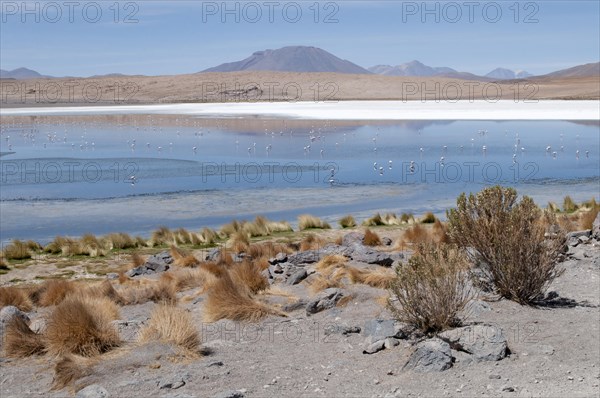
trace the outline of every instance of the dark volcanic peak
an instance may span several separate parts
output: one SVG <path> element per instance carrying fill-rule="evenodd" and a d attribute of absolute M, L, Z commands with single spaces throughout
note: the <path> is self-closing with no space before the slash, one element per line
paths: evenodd
<path fill-rule="evenodd" d="M 371 72 L 349 61 L 341 59 L 326 51 L 316 47 L 298 46 L 290 46 L 274 50 L 267 50 L 255 52 L 249 57 L 243 60 L 229 63 L 225 63 L 215 67 L 207 69 L 201 72 L 224 72 L 247 71 L 251 70 L 258 71 L 306 72 L 328 72 L 358 74 L 367 74 Z"/>

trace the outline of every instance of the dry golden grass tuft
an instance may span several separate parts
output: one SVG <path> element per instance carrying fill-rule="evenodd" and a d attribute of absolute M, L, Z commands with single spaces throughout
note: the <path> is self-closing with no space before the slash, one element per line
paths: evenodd
<path fill-rule="evenodd" d="M 578 210 L 578 206 L 572 199 L 569 195 L 568 195 L 564 197 L 563 204 L 563 211 L 567 213 L 572 213 Z"/>
<path fill-rule="evenodd" d="M 98 283 L 87 285 L 83 287 L 74 294 L 78 295 L 93 298 L 106 298 L 116 304 L 122 303 L 122 298 L 112 285 L 110 281 L 106 280 L 105 281 Z"/>
<path fill-rule="evenodd" d="M 590 206 L 590 210 L 582 211 L 579 218 L 579 229 L 584 230 L 588 229 L 592 229 L 593 223 L 597 216 L 600 210 L 600 206 L 595 203 L 595 200 L 592 206 Z"/>
<path fill-rule="evenodd" d="M 353 267 L 346 267 L 346 273 L 352 283 L 365 284 L 377 288 L 385 289 L 389 288 L 391 282 L 395 279 L 396 275 L 392 270 L 380 267 L 374 270 L 370 269 L 360 269 Z"/>
<path fill-rule="evenodd" d="M 315 265 L 315 269 L 320 273 L 327 276 L 331 275 L 337 268 L 343 268 L 346 264 L 348 260 L 345 256 L 336 254 L 337 255 L 328 255 L 324 257 Z"/>
<path fill-rule="evenodd" d="M 176 287 L 172 280 L 167 278 L 156 281 L 150 281 L 143 284 L 129 285 L 123 285 L 118 292 L 122 300 L 122 304 L 129 305 L 142 304 L 151 301 L 158 303 L 173 305 L 177 303 Z"/>
<path fill-rule="evenodd" d="M 246 260 L 240 263 L 233 265 L 228 269 L 235 284 L 239 286 L 244 286 L 250 290 L 250 292 L 255 294 L 268 288 L 269 287 L 269 283 L 266 277 L 261 274 L 262 269 L 253 261 Z"/>
<path fill-rule="evenodd" d="M 18 240 L 13 240 L 11 243 L 4 247 L 2 251 L 2 257 L 8 260 L 21 260 L 30 259 L 32 256 L 32 251 L 31 245 L 27 245 L 29 243 Z"/>
<path fill-rule="evenodd" d="M 251 244 L 245 253 L 254 259 L 259 259 L 264 258 L 268 259 L 274 257 L 279 253 L 284 253 L 288 254 L 292 252 L 287 245 L 269 241 L 267 242 Z"/>
<path fill-rule="evenodd" d="M 377 233 L 373 232 L 368 228 L 367 228 L 364 233 L 363 242 L 364 245 L 369 246 L 378 246 L 382 244 L 379 236 Z"/>
<path fill-rule="evenodd" d="M 345 274 L 345 270 L 339 269 L 332 272 L 329 276 L 319 275 L 315 275 L 310 281 L 308 287 L 309 292 L 314 295 L 326 289 L 336 287 L 342 287 L 343 285 L 341 279 Z"/>
<path fill-rule="evenodd" d="M 206 245 L 213 245 L 218 239 L 218 233 L 213 230 L 209 228 L 202 228 L 204 229 L 200 232 L 200 236 L 202 240 L 202 243 Z"/>
<path fill-rule="evenodd" d="M 346 228 L 352 228 L 357 226 L 356 222 L 353 216 L 351 215 L 347 215 L 343 217 L 342 217 L 338 222 L 341 228 L 345 229 Z"/>
<path fill-rule="evenodd" d="M 170 278 L 177 291 L 181 291 L 193 288 L 201 287 L 206 288 L 211 283 L 216 280 L 216 276 L 210 272 L 203 268 L 197 268 L 193 269 L 184 269 L 166 273 L 160 278 Z"/>
<path fill-rule="evenodd" d="M 426 212 L 420 220 L 421 223 L 426 224 L 430 224 L 434 223 L 437 219 L 433 213 L 431 212 Z"/>
<path fill-rule="evenodd" d="M 139 338 L 141 342 L 158 341 L 173 344 L 187 351 L 188 353 L 198 355 L 200 354 L 200 337 L 198 332 L 188 311 L 177 307 L 159 305 L 153 311 L 150 319 L 148 323 L 140 332 Z"/>
<path fill-rule="evenodd" d="M 75 354 L 87 357 L 95 356 L 108 351 L 120 345 L 120 340 L 117 330 L 110 324 L 112 320 L 108 311 L 102 306 L 113 302 L 96 299 L 83 300 L 79 297 L 69 297 L 56 307 L 49 318 L 45 336 L 48 352 L 54 355 Z"/>
<path fill-rule="evenodd" d="M 121 250 L 139 247 L 141 242 L 137 239 L 133 238 L 128 234 L 124 233 L 112 233 L 103 237 L 103 241 L 105 242 L 105 247 L 109 250 L 113 250 L 117 249 Z"/>
<path fill-rule="evenodd" d="M 75 355 L 66 354 L 58 360 L 54 368 L 55 373 L 52 386 L 52 390 L 60 390 L 74 383 L 75 381 L 92 374 L 92 368 L 90 359 Z"/>
<path fill-rule="evenodd" d="M 211 285 L 207 293 L 204 308 L 204 320 L 207 322 L 214 322 L 223 319 L 228 319 L 236 321 L 256 322 L 269 315 L 287 316 L 285 314 L 260 302 L 253 297 L 249 291 L 242 286 L 237 285 L 228 273 L 224 273 L 215 283 Z"/>
<path fill-rule="evenodd" d="M 415 224 L 410 227 L 406 229 L 403 233 L 401 237 L 400 242 L 402 244 L 410 243 L 415 244 L 425 243 L 430 241 L 430 237 L 427 228 L 422 226 L 423 225 Z"/>
<path fill-rule="evenodd" d="M 17 316 L 12 319 L 7 325 L 4 338 L 4 348 L 5 354 L 9 357 L 13 357 L 22 358 L 34 355 L 40 355 L 46 352 L 45 342 L 43 336 L 32 331 L 27 324 L 22 318 Z"/>
<path fill-rule="evenodd" d="M 332 227 L 326 222 L 325 222 L 319 218 L 311 215 L 306 214 L 298 216 L 298 224 L 299 230 L 316 229 L 329 229 Z"/>
<path fill-rule="evenodd" d="M 447 233 L 447 225 L 441 222 L 440 220 L 436 219 L 432 227 L 431 232 L 431 237 L 434 242 L 439 244 L 442 243 L 449 243 L 450 239 Z"/>
<path fill-rule="evenodd" d="M 161 226 L 156 230 L 152 234 L 148 246 L 152 247 L 159 246 L 168 245 L 172 245 L 176 243 L 173 233 L 169 228 L 165 226 Z"/>
<path fill-rule="evenodd" d="M 184 250 L 174 246 L 171 246 L 170 253 L 174 261 L 173 262 L 174 265 L 180 267 L 196 267 L 199 265 L 200 261 L 193 255 Z"/>
<path fill-rule="evenodd" d="M 60 304 L 67 296 L 77 291 L 79 287 L 74 281 L 58 280 L 47 280 L 34 293 L 34 297 L 39 297 L 37 304 L 44 307 L 56 305 Z"/>
<path fill-rule="evenodd" d="M 24 289 L 19 288 L 12 286 L 8 287 L 0 287 L 0 308 L 6 306 L 14 306 L 21 310 L 21 311 L 28 312 L 33 309 L 33 303 Z"/>
<path fill-rule="evenodd" d="M 322 248 L 325 244 L 325 240 L 317 235 L 312 233 L 309 233 L 304 237 L 300 243 L 299 251 L 318 250 Z"/>
<path fill-rule="evenodd" d="M 235 253 L 241 253 L 247 251 L 250 244 L 250 240 L 248 234 L 244 231 L 237 231 L 230 235 L 229 239 L 227 243 L 227 247 L 231 249 Z"/>
<path fill-rule="evenodd" d="M 380 213 L 376 213 L 375 215 L 363 221 L 363 226 L 371 227 L 376 226 L 380 226 L 385 225 L 385 224 Z"/>

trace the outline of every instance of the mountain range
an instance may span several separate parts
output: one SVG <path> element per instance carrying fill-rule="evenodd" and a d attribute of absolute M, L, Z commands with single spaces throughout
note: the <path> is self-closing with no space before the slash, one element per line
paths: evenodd
<path fill-rule="evenodd" d="M 338 57 L 320 48 L 307 46 L 289 46 L 278 49 L 259 51 L 242 60 L 226 63 L 204 70 L 198 73 L 217 72 L 262 71 L 295 72 L 303 73 L 326 72 L 352 74 L 374 74 L 392 76 L 443 77 L 468 80 L 487 81 L 550 77 L 554 78 L 567 77 L 589 77 L 600 76 L 600 63 L 593 63 L 582 65 L 540 76 L 535 76 L 525 71 L 519 70 L 515 71 L 504 68 L 495 69 L 484 76 L 480 76 L 467 72 L 461 72 L 449 67 L 434 67 L 428 66 L 416 60 L 395 66 L 389 65 L 377 65 L 366 69 L 356 64 Z M 0 78 L 7 79 L 18 79 L 51 78 L 31 69 L 19 68 L 11 71 L 0 70 Z M 125 76 L 117 73 L 103 76 Z"/>
<path fill-rule="evenodd" d="M 250 70 L 261 71 L 265 70 L 272 71 L 299 72 L 329 72 L 359 74 L 370 73 L 367 70 L 347 60 L 343 60 L 328 52 L 319 48 L 303 46 L 289 46 L 274 50 L 267 50 L 255 52 L 251 56 L 240 61 L 235 62 L 225 63 L 215 67 L 207 69 L 201 72 L 226 72 Z"/>

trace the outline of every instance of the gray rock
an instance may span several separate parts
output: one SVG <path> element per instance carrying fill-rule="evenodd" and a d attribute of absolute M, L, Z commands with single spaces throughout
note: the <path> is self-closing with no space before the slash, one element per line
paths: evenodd
<path fill-rule="evenodd" d="M 120 274 L 114 273 L 107 273 L 106 276 L 107 279 L 110 280 L 114 280 L 118 279 L 119 275 Z"/>
<path fill-rule="evenodd" d="M 395 337 L 397 333 L 394 320 L 386 320 L 376 319 L 366 321 L 364 326 L 362 330 L 362 334 L 367 337 L 371 337 L 372 340 L 375 341 L 389 337 Z"/>
<path fill-rule="evenodd" d="M 213 361 L 206 365 L 206 367 L 220 367 L 224 365 L 222 361 Z"/>
<path fill-rule="evenodd" d="M 127 272 L 128 277 L 133 277 L 141 275 L 163 272 L 167 271 L 170 267 L 170 264 L 174 261 L 170 254 L 166 251 L 165 251 L 149 257 L 143 265 L 134 268 Z"/>
<path fill-rule="evenodd" d="M 385 237 L 381 238 L 382 245 L 387 246 L 391 246 L 391 245 L 393 241 L 388 237 Z"/>
<path fill-rule="evenodd" d="M 306 270 L 304 269 L 299 269 L 292 274 L 288 277 L 286 283 L 289 285 L 295 285 L 299 283 L 305 279 L 308 275 Z"/>
<path fill-rule="evenodd" d="M 514 392 L 515 390 L 515 388 L 511 386 L 503 386 L 501 390 L 504 392 Z"/>
<path fill-rule="evenodd" d="M 208 261 L 214 262 L 218 261 L 219 257 L 220 257 L 221 249 L 219 248 L 214 248 L 210 250 L 205 257 L 205 260 Z"/>
<path fill-rule="evenodd" d="M 453 364 L 453 359 L 451 353 L 451 349 L 449 344 L 437 338 L 435 338 L 418 343 L 414 352 L 413 352 L 405 366 L 405 368 L 420 372 L 440 372 L 451 368 Z"/>
<path fill-rule="evenodd" d="M 40 334 L 45 332 L 47 327 L 47 322 L 45 318 L 37 318 L 32 321 L 29 326 L 31 330 L 35 333 Z"/>
<path fill-rule="evenodd" d="M 447 331 L 440 334 L 439 337 L 449 343 L 456 350 L 465 352 L 473 356 L 474 362 L 493 361 L 498 361 L 506 357 L 508 353 L 507 341 L 500 328 L 487 325 L 474 325 L 472 326 L 467 326 Z"/>
<path fill-rule="evenodd" d="M 19 317 L 29 324 L 30 320 L 29 316 L 24 312 L 13 306 L 4 306 L 0 311 L 0 324 L 6 325 L 15 317 Z"/>
<path fill-rule="evenodd" d="M 307 301 L 300 299 L 298 301 L 284 305 L 281 309 L 285 312 L 292 312 L 298 310 L 302 308 L 305 308 L 308 303 Z"/>
<path fill-rule="evenodd" d="M 306 306 L 306 311 L 307 315 L 309 315 L 317 313 L 327 309 L 333 308 L 337 303 L 345 294 L 341 289 L 333 288 L 329 288 L 318 294 L 313 300 L 311 300 Z"/>
<path fill-rule="evenodd" d="M 574 247 L 578 246 L 580 242 L 578 238 L 572 237 L 571 237 L 567 239 L 567 242 L 566 242 L 569 247 Z"/>
<path fill-rule="evenodd" d="M 177 389 L 182 387 L 186 384 L 184 380 L 180 379 L 179 380 L 162 382 L 163 383 L 159 383 L 159 388 L 162 389 Z"/>
<path fill-rule="evenodd" d="M 363 245 L 354 244 L 352 247 L 352 252 L 350 256 L 353 261 L 369 264 L 375 264 L 387 267 L 391 267 L 395 261 L 398 261 L 404 258 L 403 253 L 393 253 L 381 252 L 365 246 Z"/>
<path fill-rule="evenodd" d="M 324 328 L 324 334 L 326 335 L 339 334 L 346 335 L 355 333 L 359 333 L 361 332 L 361 328 L 357 326 L 351 326 L 335 324 L 331 324 L 333 325 L 326 325 Z"/>
<path fill-rule="evenodd" d="M 591 234 L 592 231 L 590 230 L 582 230 L 580 231 L 575 231 L 567 233 L 566 238 L 567 236 L 567 240 L 571 238 L 575 238 L 584 237 L 589 238 Z"/>
<path fill-rule="evenodd" d="M 389 337 L 384 340 L 384 347 L 387 349 L 389 349 L 399 345 L 400 343 L 400 341 L 398 339 Z"/>
<path fill-rule="evenodd" d="M 0 311 L 0 348 L 1 350 L 4 340 L 4 332 L 7 325 L 11 322 L 13 318 L 18 317 L 24 320 L 29 325 L 30 319 L 27 314 L 23 312 L 16 307 L 12 306 L 5 306 Z"/>
<path fill-rule="evenodd" d="M 97 384 L 93 384 L 88 386 L 77 392 L 76 398 L 106 398 L 110 397 L 108 391 L 103 387 Z"/>
<path fill-rule="evenodd" d="M 362 244 L 364 238 L 364 234 L 359 232 L 351 232 L 343 236 L 342 241 L 342 246 L 351 246 L 354 244 Z"/>
<path fill-rule="evenodd" d="M 322 253 L 316 250 L 309 250 L 307 251 L 298 252 L 289 256 L 288 257 L 287 262 L 288 262 L 295 266 L 298 266 L 306 264 L 311 264 L 320 261 Z"/>
<path fill-rule="evenodd" d="M 288 258 L 287 254 L 283 253 L 278 253 L 275 257 L 268 260 L 271 265 L 287 262 Z"/>
<path fill-rule="evenodd" d="M 385 341 L 383 340 L 379 340 L 371 344 L 364 350 L 363 349 L 363 354 L 373 354 L 378 352 L 384 349 L 385 347 Z"/>
<path fill-rule="evenodd" d="M 245 394 L 240 391 L 227 391 L 219 393 L 218 394 L 213 397 L 215 398 L 244 398 Z"/>

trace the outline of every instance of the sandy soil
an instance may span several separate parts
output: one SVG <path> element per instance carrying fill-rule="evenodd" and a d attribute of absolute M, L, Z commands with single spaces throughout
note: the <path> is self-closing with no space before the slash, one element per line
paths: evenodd
<path fill-rule="evenodd" d="M 451 369 L 438 373 L 417 373 L 403 368 L 413 349 L 409 340 L 402 340 L 399 346 L 370 355 L 362 354 L 366 345 L 364 334 L 326 335 L 324 330 L 332 325 L 364 326 L 367 321 L 375 319 L 391 319 L 391 315 L 381 304 L 386 291 L 361 285 L 349 285 L 343 288 L 352 296 L 352 301 L 308 317 L 303 308 L 289 312 L 287 318 L 271 317 L 257 324 L 242 324 L 224 320 L 210 324 L 202 323 L 203 297 L 179 305 L 189 310 L 197 323 L 207 355 L 199 360 L 170 360 L 171 348 L 160 344 L 138 346 L 131 342 L 122 349 L 100 361 L 86 383 L 95 383 L 104 387 L 112 397 L 214 397 L 225 392 L 237 391 L 247 397 L 408 397 L 455 396 L 476 397 L 598 397 L 600 378 L 600 241 L 591 241 L 570 249 L 569 258 L 561 264 L 566 272 L 549 287 L 562 298 L 556 305 L 539 308 L 524 307 L 509 301 L 478 302 L 467 323 L 486 323 L 504 332 L 511 354 L 501 361 L 472 364 L 456 363 Z M 24 360 L 1 359 L 0 393 L 2 397 L 70 396 L 68 391 L 51 391 L 53 358 L 44 357 Z M 282 304 L 301 298 L 309 298 L 306 282 L 293 286 L 278 286 L 293 297 L 264 296 L 273 304 Z M 146 322 L 154 303 L 122 307 L 123 320 Z M 397 237 L 396 229 L 376 229 L 381 236 Z M 29 268 L 29 275 L 36 275 L 44 264 Z M 33 319 L 43 317 L 46 310 L 29 314 Z"/>
<path fill-rule="evenodd" d="M 399 77 L 375 75 L 357 75 L 326 73 L 235 72 L 231 73 L 205 73 L 169 76 L 130 76 L 60 79 L 5 80 L 1 81 L 2 107 L 33 106 L 115 104 L 143 104 L 199 102 L 232 102 L 310 101 L 363 100 L 453 101 L 457 100 L 506 99 L 519 101 L 539 99 L 570 99 L 587 100 L 600 98 L 600 77 L 523 80 L 490 82 L 470 81 L 446 78 Z"/>

